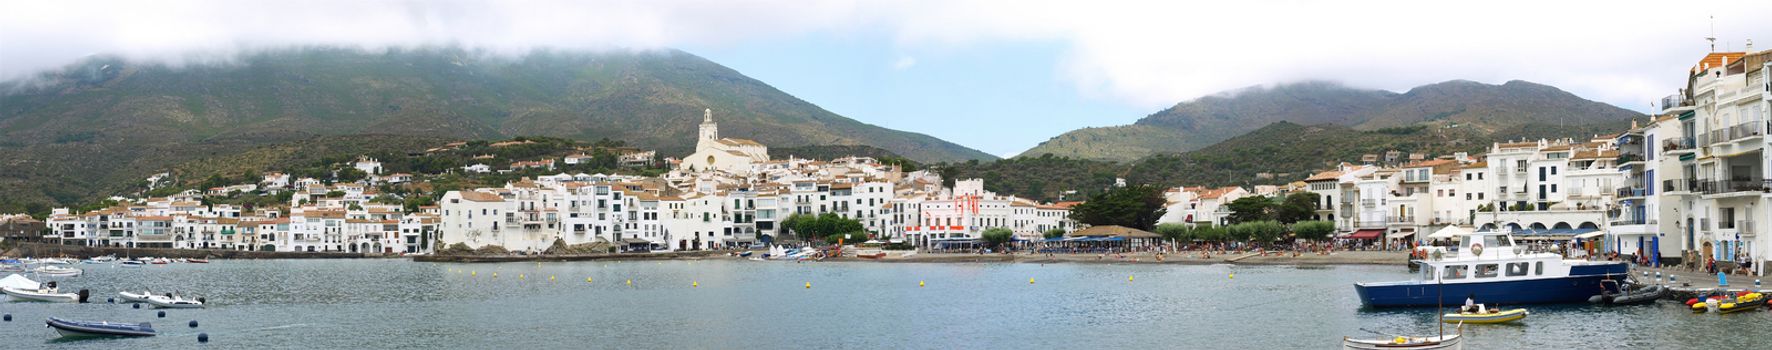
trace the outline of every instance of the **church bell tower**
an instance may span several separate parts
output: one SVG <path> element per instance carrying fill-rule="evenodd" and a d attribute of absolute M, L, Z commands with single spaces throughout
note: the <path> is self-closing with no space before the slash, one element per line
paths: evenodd
<path fill-rule="evenodd" d="M 711 109 L 704 109 L 704 119 L 700 126 L 699 136 L 696 149 L 699 152 L 708 148 L 718 141 L 718 136 L 717 125 L 713 120 L 711 114 Z"/>

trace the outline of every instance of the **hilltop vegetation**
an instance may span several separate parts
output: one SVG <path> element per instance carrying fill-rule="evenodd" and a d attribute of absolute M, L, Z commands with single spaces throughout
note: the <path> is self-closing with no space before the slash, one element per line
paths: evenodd
<path fill-rule="evenodd" d="M 1461 136 L 1474 141 L 1498 139 L 1573 136 L 1578 134 L 1545 135 L 1554 132 L 1596 129 L 1618 131 L 1639 113 L 1582 98 L 1553 87 L 1522 81 L 1511 81 L 1498 85 L 1457 80 L 1421 86 L 1400 94 L 1381 90 L 1359 89 L 1326 82 L 1305 82 L 1268 87 L 1255 87 L 1186 101 L 1143 118 L 1132 125 L 1081 129 L 1061 134 L 1019 155 L 1034 158 L 1044 154 L 1130 163 L 1152 155 L 1180 153 L 1204 148 L 1277 122 L 1287 122 L 1302 125 L 1332 125 L 1367 131 L 1403 128 L 1458 128 Z M 1550 131 L 1538 129 L 1543 126 L 1557 126 Z"/>
<path fill-rule="evenodd" d="M 711 108 L 724 136 L 753 139 L 777 147 L 864 143 L 921 161 L 960 161 L 995 157 L 925 135 L 887 129 L 842 117 L 715 63 L 681 51 L 576 53 L 540 50 L 515 59 L 472 50 L 448 48 L 370 52 L 347 49 L 305 48 L 248 53 L 225 63 L 168 66 L 100 56 L 46 74 L 31 82 L 0 82 L 0 209 L 31 203 L 69 205 L 120 193 L 139 180 L 175 165 L 271 145 L 287 149 L 308 149 L 317 140 L 338 141 L 364 135 L 392 141 L 385 148 L 401 148 L 410 142 L 435 143 L 532 135 L 586 141 L 613 138 L 669 156 L 690 153 L 703 110 Z M 372 142 L 339 147 L 383 150 Z"/>

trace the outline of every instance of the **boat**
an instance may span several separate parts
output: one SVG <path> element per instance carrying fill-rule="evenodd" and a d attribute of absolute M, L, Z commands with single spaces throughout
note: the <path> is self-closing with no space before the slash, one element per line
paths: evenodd
<path fill-rule="evenodd" d="M 1429 258 L 1413 261 L 1421 266 L 1416 278 L 1407 281 L 1354 283 L 1362 304 L 1372 307 L 1414 307 L 1461 303 L 1465 298 L 1474 298 L 1493 303 L 1522 304 L 1584 302 L 1597 291 L 1617 293 L 1617 284 L 1606 285 L 1605 280 L 1624 280 L 1628 275 L 1628 265 L 1622 262 L 1567 260 L 1554 253 L 1528 252 L 1514 241 L 1510 231 L 1479 232 L 1463 235 L 1457 251 L 1449 251 L 1444 247 L 1427 247 Z"/>
<path fill-rule="evenodd" d="M 165 258 L 156 258 L 149 262 L 151 264 L 158 265 L 162 265 L 167 264 L 171 261 L 170 260 Z"/>
<path fill-rule="evenodd" d="M 203 308 L 205 300 L 201 298 L 191 299 L 173 295 L 169 293 L 165 295 L 155 295 L 147 297 L 145 302 L 157 308 Z"/>
<path fill-rule="evenodd" d="M 883 252 L 877 252 L 879 253 L 867 254 L 857 254 L 856 257 L 864 259 L 880 259 L 884 258 L 887 254 Z"/>
<path fill-rule="evenodd" d="M 54 282 L 48 282 L 35 289 L 31 289 L 7 287 L 0 287 L 0 291 L 9 296 L 16 301 L 68 302 L 76 303 L 85 301 L 90 293 L 86 290 L 81 290 L 76 293 L 60 293 Z"/>
<path fill-rule="evenodd" d="M 1755 310 L 1767 304 L 1766 296 L 1761 293 L 1754 292 L 1745 294 L 1723 301 L 1719 301 L 1715 308 L 1716 312 L 1725 314 L 1746 311 Z"/>
<path fill-rule="evenodd" d="M 88 259 L 93 261 L 100 262 L 113 262 L 119 259 L 114 255 L 106 255 L 104 256 L 99 256 Z"/>
<path fill-rule="evenodd" d="M 1632 289 L 1627 286 L 1621 288 L 1622 291 L 1618 293 L 1604 293 L 1590 297 L 1589 301 L 1592 303 L 1606 305 L 1634 305 L 1651 304 L 1664 297 L 1671 292 L 1671 289 L 1659 285 L 1643 287 Z"/>
<path fill-rule="evenodd" d="M 4 278 L 0 278 L 0 287 L 7 287 L 27 290 L 40 288 L 41 284 L 26 277 L 18 274 L 11 274 Z"/>
<path fill-rule="evenodd" d="M 1475 311 L 1466 311 L 1462 310 L 1459 312 L 1442 314 L 1442 322 L 1447 323 L 1492 324 L 1505 323 L 1517 321 L 1523 319 L 1530 314 L 1527 310 L 1518 308 L 1506 310 L 1484 308 L 1479 305 Z"/>
<path fill-rule="evenodd" d="M 33 272 L 40 276 L 68 277 L 81 275 L 83 270 L 76 268 L 52 265 L 46 265 L 33 270 Z"/>
<path fill-rule="evenodd" d="M 40 265 L 69 265 L 73 263 L 68 260 L 53 258 L 36 259 L 32 263 Z"/>
<path fill-rule="evenodd" d="M 205 264 L 209 263 L 209 261 L 205 259 L 189 259 L 185 262 L 192 263 Z"/>
<path fill-rule="evenodd" d="M 155 336 L 157 333 L 149 323 L 116 323 L 105 321 L 96 322 L 68 320 L 51 317 L 47 321 L 47 326 L 53 328 L 64 337 L 132 337 Z"/>
<path fill-rule="evenodd" d="M 136 268 L 141 267 L 147 264 L 141 261 L 133 260 L 127 260 L 118 263 L 117 267 Z"/>
<path fill-rule="evenodd" d="M 1456 334 L 1443 334 L 1436 336 L 1410 336 L 1385 334 L 1363 329 L 1368 332 L 1389 336 L 1389 339 L 1355 339 L 1344 336 L 1342 340 L 1342 349 L 1360 350 L 1394 350 L 1398 349 L 1415 350 L 1462 350 L 1462 325 L 1459 325 Z"/>
<path fill-rule="evenodd" d="M 144 291 L 141 293 L 135 293 L 127 291 L 119 292 L 120 300 L 125 303 L 139 303 L 146 302 L 148 298 L 154 296 L 150 291 Z"/>

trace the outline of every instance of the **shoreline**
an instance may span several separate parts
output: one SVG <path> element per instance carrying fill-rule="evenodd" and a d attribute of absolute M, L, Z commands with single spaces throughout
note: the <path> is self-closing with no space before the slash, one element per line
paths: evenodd
<path fill-rule="evenodd" d="M 1274 253 L 1264 256 L 1251 254 L 1227 255 L 1206 259 L 1187 256 L 1190 254 L 1170 255 L 1160 262 L 1150 253 L 1129 254 L 1122 259 L 1120 255 L 1074 254 L 1037 255 L 1015 254 L 920 253 L 906 257 L 867 259 L 849 256 L 827 258 L 818 262 L 849 262 L 907 264 L 994 263 L 1054 264 L 1062 263 L 1079 264 L 1152 264 L 1175 265 L 1211 265 L 1222 264 L 1276 266 L 1326 266 L 1349 265 L 1380 266 L 1388 265 L 1406 267 L 1407 252 L 1348 251 L 1328 255 L 1306 254 L 1295 257 Z M 612 254 L 560 255 L 425 255 L 409 257 L 416 262 L 461 263 L 536 262 L 597 261 L 704 260 L 747 260 L 740 257 L 727 255 L 733 251 L 691 251 L 683 252 Z"/>
<path fill-rule="evenodd" d="M 134 257 L 148 257 L 212 259 L 377 259 L 402 258 L 397 254 L 333 252 L 276 252 L 209 249 L 96 247 L 27 242 L 17 242 L 4 253 L 21 257 L 66 257 L 82 259 L 101 256 Z"/>

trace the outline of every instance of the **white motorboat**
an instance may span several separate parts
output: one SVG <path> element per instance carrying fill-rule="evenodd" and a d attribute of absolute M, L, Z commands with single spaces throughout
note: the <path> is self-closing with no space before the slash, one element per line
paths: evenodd
<path fill-rule="evenodd" d="M 116 266 L 120 267 L 131 268 L 138 268 L 143 266 L 147 264 L 147 263 L 141 261 L 133 260 L 126 260 L 118 263 Z"/>
<path fill-rule="evenodd" d="M 33 272 L 40 276 L 68 277 L 81 275 L 83 270 L 76 268 L 52 265 L 46 265 L 33 270 Z"/>
<path fill-rule="evenodd" d="M 157 308 L 202 308 L 204 305 L 204 301 L 202 298 L 190 299 L 179 296 L 169 295 L 153 295 L 146 298 L 145 302 Z"/>
<path fill-rule="evenodd" d="M 62 293 L 55 287 L 53 282 L 49 282 L 36 289 L 25 289 L 6 287 L 0 289 L 0 291 L 9 296 L 16 301 L 68 302 L 75 303 L 85 301 L 89 291 L 82 290 L 77 293 Z"/>
<path fill-rule="evenodd" d="M 34 260 L 32 263 L 40 265 L 68 265 L 73 263 L 68 260 L 53 258 L 45 258 Z"/>
<path fill-rule="evenodd" d="M 149 291 L 144 291 L 140 293 L 135 293 L 128 291 L 119 292 L 120 300 L 125 303 L 139 303 L 146 302 L 149 298 L 155 296 Z"/>
<path fill-rule="evenodd" d="M 117 256 L 111 255 L 104 256 L 99 256 L 88 259 L 97 262 L 113 262 L 118 260 Z"/>

